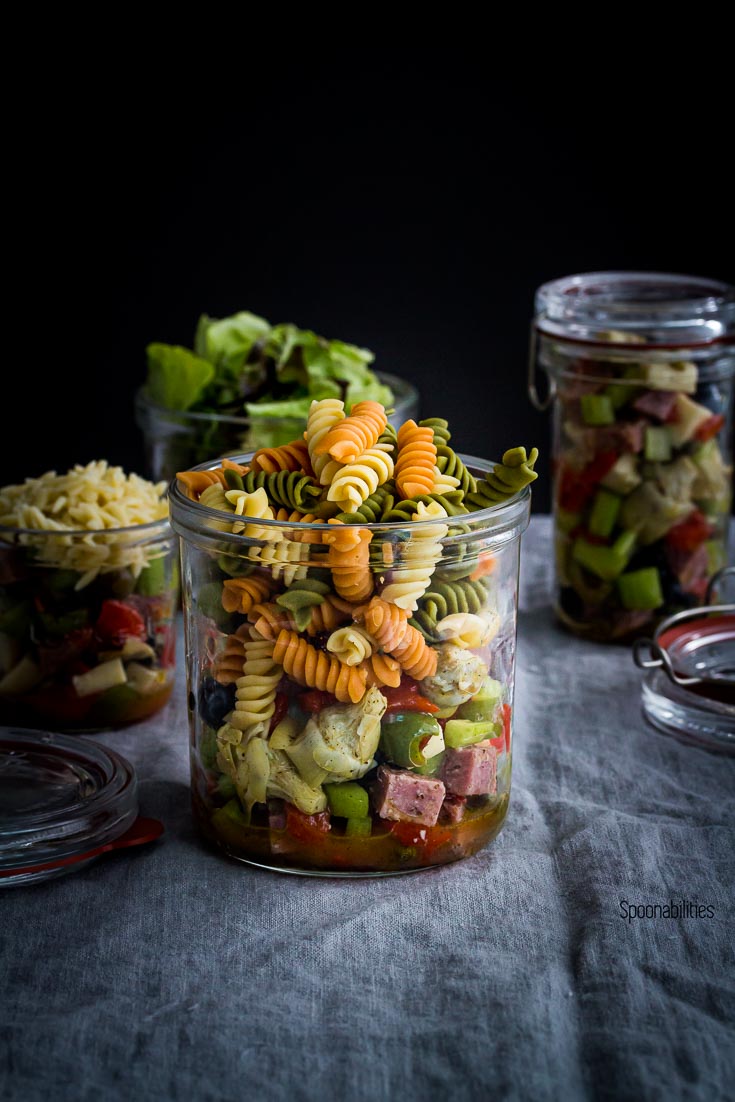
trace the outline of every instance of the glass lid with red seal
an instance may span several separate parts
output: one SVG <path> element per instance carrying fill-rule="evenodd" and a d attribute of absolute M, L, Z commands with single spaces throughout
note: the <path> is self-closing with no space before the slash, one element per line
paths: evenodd
<path fill-rule="evenodd" d="M 645 673 L 642 689 L 643 713 L 650 723 L 659 730 L 718 752 L 735 754 L 735 603 L 712 603 L 715 598 L 735 576 L 735 567 L 726 567 L 711 580 L 704 606 L 678 613 L 661 622 L 652 639 L 638 639 L 634 645 L 633 654 L 636 663 Z"/>
<path fill-rule="evenodd" d="M 78 870 L 105 852 L 153 840 L 162 833 L 162 825 L 155 820 L 138 817 L 138 786 L 133 766 L 119 754 L 91 740 L 48 732 L 4 727 L 0 729 L 0 887 L 37 882 Z"/>

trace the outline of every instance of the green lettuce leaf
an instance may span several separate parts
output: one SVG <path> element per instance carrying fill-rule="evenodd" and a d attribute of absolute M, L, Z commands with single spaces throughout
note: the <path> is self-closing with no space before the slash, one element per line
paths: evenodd
<path fill-rule="evenodd" d="M 194 346 L 196 354 L 232 374 L 239 372 L 256 342 L 266 337 L 271 328 L 266 320 L 248 312 L 242 312 L 223 319 L 210 318 L 206 314 L 200 317 L 196 333 Z"/>
<path fill-rule="evenodd" d="M 151 400 L 169 409 L 186 410 L 197 402 L 214 376 L 214 368 L 212 364 L 180 346 L 174 346 L 161 343 L 152 343 L 147 346 L 148 374 L 146 389 Z"/>

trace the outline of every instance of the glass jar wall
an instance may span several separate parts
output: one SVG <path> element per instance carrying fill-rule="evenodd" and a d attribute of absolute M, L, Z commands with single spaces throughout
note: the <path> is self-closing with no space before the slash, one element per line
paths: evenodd
<path fill-rule="evenodd" d="M 528 523 L 530 492 L 525 488 L 504 504 L 463 516 L 362 525 L 244 520 L 233 534 L 233 517 L 190 500 L 182 483 L 171 486 L 172 524 L 182 538 L 182 583 L 184 596 L 194 814 L 204 834 L 234 858 L 283 871 L 346 876 L 397 873 L 445 863 L 476 853 L 498 833 L 508 811 L 520 536 Z M 418 607 L 409 612 L 394 602 L 418 586 Z M 464 457 L 472 471 L 483 475 L 492 465 Z"/>
<path fill-rule="evenodd" d="M 567 277 L 542 286 L 537 293 L 530 384 L 531 396 L 538 408 L 553 404 L 554 515 L 556 576 L 555 605 L 560 621 L 577 634 L 601 641 L 625 641 L 650 628 L 661 617 L 703 602 L 709 578 L 725 564 L 732 495 L 733 378 L 735 370 L 735 289 L 724 284 L 692 277 L 647 273 L 611 272 Z M 537 367 L 548 375 L 549 397 L 541 403 L 534 388 Z"/>

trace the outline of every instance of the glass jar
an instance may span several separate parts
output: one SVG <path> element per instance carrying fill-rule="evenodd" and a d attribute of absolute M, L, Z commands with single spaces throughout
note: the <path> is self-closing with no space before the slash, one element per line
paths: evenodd
<path fill-rule="evenodd" d="M 554 519 L 556 572 L 555 608 L 560 621 L 575 633 L 600 641 L 626 641 L 670 614 L 702 603 L 709 579 L 727 560 L 728 525 L 732 499 L 733 381 L 735 370 L 735 287 L 694 277 L 655 273 L 605 272 L 566 277 L 541 286 L 537 293 L 529 371 L 529 393 L 538 409 L 553 405 Z M 548 376 L 548 396 L 542 401 L 536 391 L 536 373 L 539 366 Z"/>
<path fill-rule="evenodd" d="M 170 493 L 173 526 L 181 537 L 194 814 L 205 836 L 236 859 L 272 869 L 316 875 L 357 876 L 398 873 L 446 863 L 474 854 L 498 833 L 506 816 L 510 787 L 514 670 L 520 538 L 529 520 L 530 492 L 527 487 L 502 505 L 461 516 L 360 526 L 259 520 L 233 535 L 233 516 L 194 503 L 175 480 Z M 392 600 L 420 574 L 418 609 L 402 614 Z M 463 456 L 471 472 L 483 476 L 493 464 Z"/>
<path fill-rule="evenodd" d="M 175 656 L 175 613 L 178 603 L 177 541 L 167 519 L 125 528 L 87 531 L 25 529 L 0 526 L 0 721 L 21 726 L 38 726 L 41 720 L 58 730 L 83 731 L 118 727 L 150 716 L 167 702 L 173 687 Z"/>
<path fill-rule="evenodd" d="M 146 464 L 149 476 L 155 481 L 171 479 L 177 471 L 186 470 L 206 461 L 213 455 L 233 455 L 266 447 L 279 447 L 302 436 L 306 419 L 288 417 L 255 419 L 198 412 L 170 410 L 153 403 L 141 387 L 135 398 L 136 421 L 143 434 Z M 419 393 L 409 382 L 392 375 L 376 372 L 379 381 L 391 388 L 394 396 L 394 412 L 389 419 L 397 429 L 406 420 L 418 416 Z"/>

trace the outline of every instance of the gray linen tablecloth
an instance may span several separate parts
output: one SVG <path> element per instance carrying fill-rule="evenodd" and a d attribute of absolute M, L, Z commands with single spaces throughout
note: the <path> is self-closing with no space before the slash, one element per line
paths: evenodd
<path fill-rule="evenodd" d="M 0 972 L 0 1096 L 3 1100 L 101 1102 L 123 1099 L 239 1100 L 526 1099 L 725 1099 L 735 1089 L 735 974 L 733 968 L 733 804 L 735 761 L 679 744 L 648 729 L 640 715 L 640 680 L 628 650 L 578 642 L 555 627 L 549 608 L 551 545 L 548 519 L 538 518 L 524 538 L 516 707 L 514 785 L 508 824 L 488 850 L 473 859 L 438 870 L 386 880 L 330 881 L 272 874 L 237 864 L 204 848 L 190 819 L 184 686 L 160 716 L 127 732 L 103 738 L 134 761 L 141 779 L 142 812 L 165 821 L 166 839 L 152 847 L 109 857 L 63 880 L 2 893 Z M 661 904 L 682 899 L 711 907 L 712 916 L 626 920 L 622 903 Z"/>

